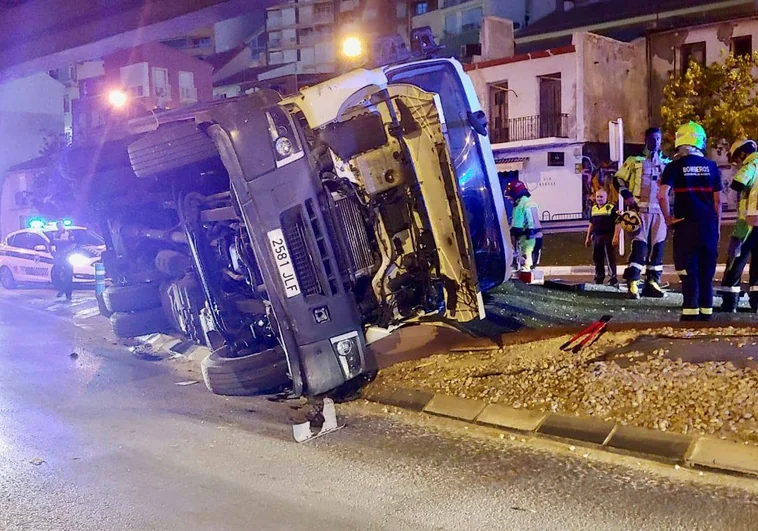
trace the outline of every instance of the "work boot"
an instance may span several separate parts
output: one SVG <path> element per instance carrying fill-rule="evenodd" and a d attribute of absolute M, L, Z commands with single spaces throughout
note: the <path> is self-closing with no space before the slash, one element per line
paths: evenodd
<path fill-rule="evenodd" d="M 619 286 L 619 282 L 617 278 L 617 277 L 613 276 L 609 281 L 609 285 L 612 287 L 616 288 Z"/>
<path fill-rule="evenodd" d="M 700 316 L 699 314 L 689 315 L 682 314 L 680 317 L 680 321 L 683 322 L 692 322 L 700 320 Z"/>
<path fill-rule="evenodd" d="M 604 278 L 600 277 L 595 277 L 594 279 L 594 283 L 597 285 L 603 285 L 604 281 Z"/>
<path fill-rule="evenodd" d="M 722 303 L 720 309 L 721 312 L 728 313 L 736 313 L 737 310 L 738 300 L 737 294 L 724 292 L 722 295 Z"/>
<path fill-rule="evenodd" d="M 663 298 L 665 295 L 665 293 L 657 282 L 651 280 L 646 282 L 642 295 L 646 297 L 657 298 Z"/>
<path fill-rule="evenodd" d="M 628 289 L 630 298 L 635 299 L 640 299 L 640 288 L 639 290 L 640 280 L 633 280 L 628 282 Z"/>

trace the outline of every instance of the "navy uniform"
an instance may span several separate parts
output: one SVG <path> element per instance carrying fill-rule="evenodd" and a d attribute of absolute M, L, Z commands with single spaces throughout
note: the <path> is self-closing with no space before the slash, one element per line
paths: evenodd
<path fill-rule="evenodd" d="M 675 268 L 681 279 L 683 295 L 682 321 L 709 320 L 713 312 L 713 280 L 717 265 L 720 221 L 720 202 L 719 195 L 722 188 L 720 171 L 716 163 L 706 158 L 703 153 L 706 143 L 705 130 L 698 124 L 691 122 L 679 128 L 676 135 L 677 156 L 666 168 L 662 176 L 660 198 L 662 209 L 674 231 L 673 243 Z M 672 220 L 668 215 L 670 189 L 674 194 L 674 214 Z"/>

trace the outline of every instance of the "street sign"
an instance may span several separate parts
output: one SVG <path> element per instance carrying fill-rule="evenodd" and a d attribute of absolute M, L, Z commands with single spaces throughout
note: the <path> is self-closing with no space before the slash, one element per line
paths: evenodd
<path fill-rule="evenodd" d="M 609 121 L 609 137 L 610 157 L 611 161 L 618 163 L 619 169 L 624 162 L 624 138 L 623 121 L 621 117 L 614 121 Z M 619 237 L 619 253 L 622 257 L 625 253 L 625 245 L 624 232 L 621 230 Z M 623 198 L 619 193 L 619 199 L 618 212 L 623 212 Z"/>

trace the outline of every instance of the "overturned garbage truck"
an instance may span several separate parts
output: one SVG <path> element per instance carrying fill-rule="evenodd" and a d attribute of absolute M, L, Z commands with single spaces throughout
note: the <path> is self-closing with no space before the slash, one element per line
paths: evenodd
<path fill-rule="evenodd" d="M 285 98 L 267 90 L 202 106 L 185 113 L 158 115 L 158 127 L 137 139 L 127 148 L 136 182 L 120 188 L 118 199 L 103 211 L 107 251 L 103 258 L 112 284 L 103 295 L 117 335 L 138 336 L 169 326 L 212 349 L 202 366 L 207 388 L 222 395 L 245 395 L 288 385 L 294 395 L 321 395 L 376 371 L 367 345 L 378 332 L 387 333 L 404 324 L 441 321 L 463 323 L 484 317 L 483 293 L 510 278 L 511 249 L 508 226 L 484 116 L 470 80 L 456 60 L 430 59 L 368 70 L 360 69 Z"/>

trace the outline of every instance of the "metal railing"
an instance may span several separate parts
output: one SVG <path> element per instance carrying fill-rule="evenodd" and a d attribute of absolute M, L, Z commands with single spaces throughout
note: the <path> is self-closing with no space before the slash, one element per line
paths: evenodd
<path fill-rule="evenodd" d="M 549 115 L 541 115 L 515 118 L 509 119 L 503 124 L 495 122 L 491 122 L 490 132 L 491 142 L 496 143 L 529 140 L 554 137 L 561 138 L 568 138 L 569 123 L 568 114 L 553 114 Z"/>

